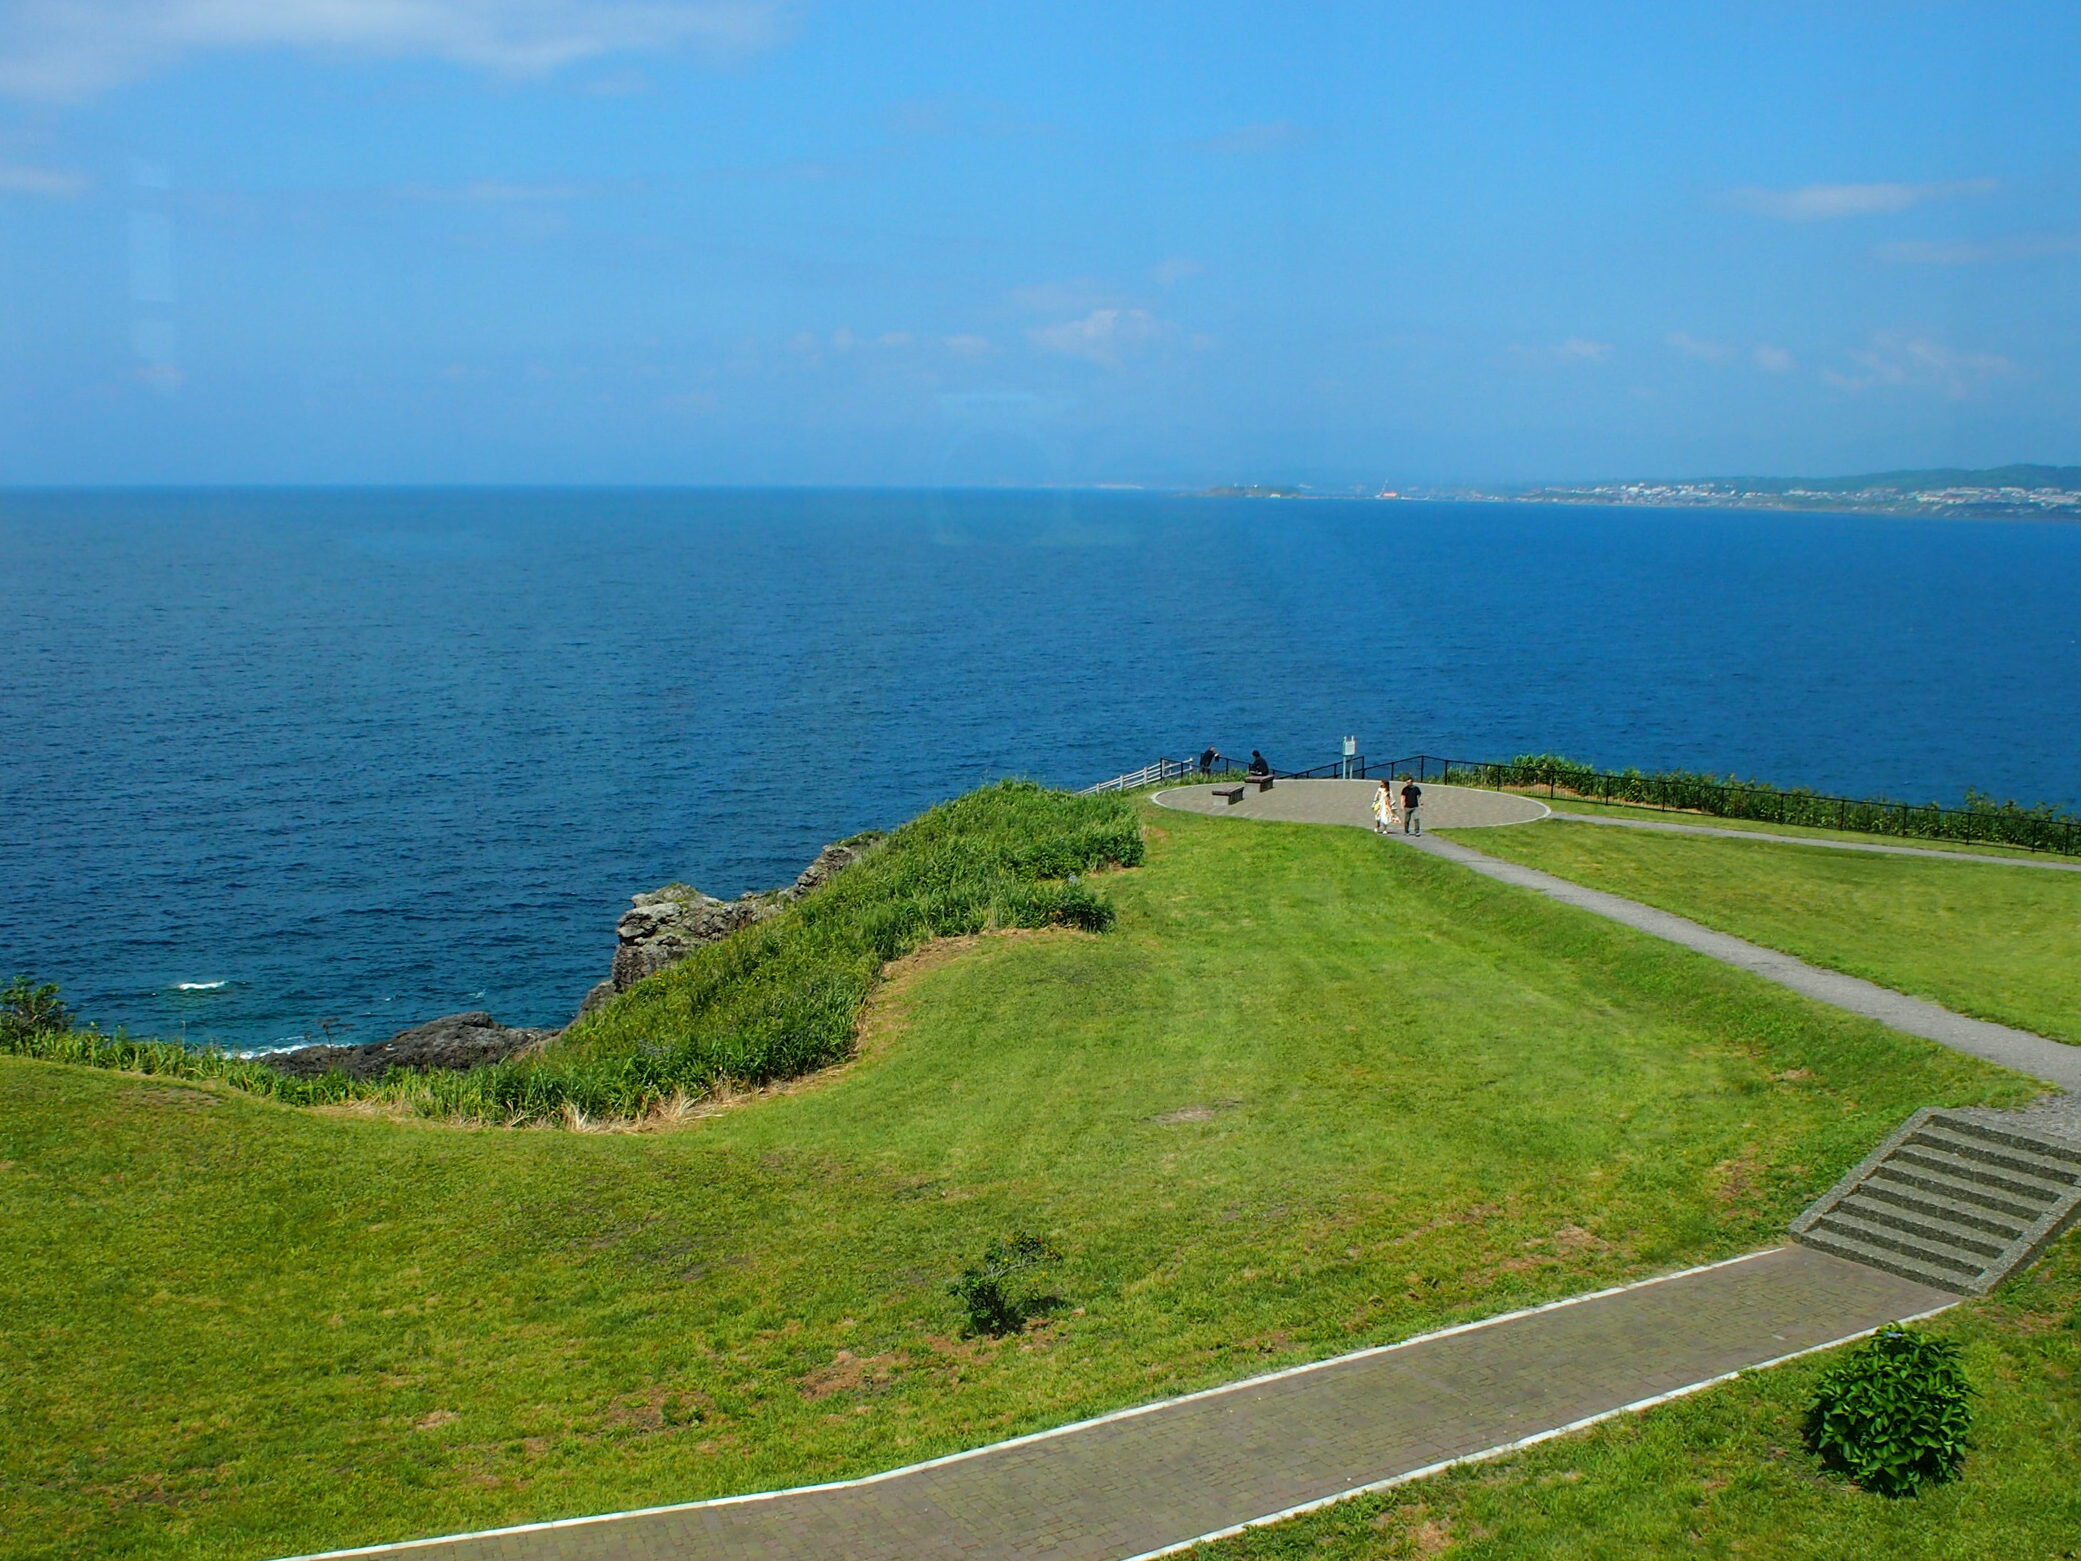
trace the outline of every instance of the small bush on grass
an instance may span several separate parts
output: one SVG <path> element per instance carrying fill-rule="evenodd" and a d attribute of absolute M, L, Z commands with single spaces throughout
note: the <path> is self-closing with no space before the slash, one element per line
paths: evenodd
<path fill-rule="evenodd" d="M 1961 1365 L 1959 1344 L 1891 1324 L 1831 1368 L 1820 1379 L 1808 1419 L 1809 1445 L 1831 1466 L 1841 1469 L 1864 1488 L 1886 1496 L 1912 1496 L 1924 1485 L 1954 1479 L 1962 1463 L 1971 1420 L 1970 1389 Z"/>
<path fill-rule="evenodd" d="M 1001 1336 L 1020 1331 L 1028 1321 L 1060 1307 L 1059 1296 L 1038 1293 L 1017 1283 L 1020 1277 L 1061 1256 L 1040 1236 L 1015 1234 L 1007 1238 L 993 1239 L 985 1249 L 980 1262 L 967 1268 L 947 1288 L 964 1307 L 970 1334 Z"/>

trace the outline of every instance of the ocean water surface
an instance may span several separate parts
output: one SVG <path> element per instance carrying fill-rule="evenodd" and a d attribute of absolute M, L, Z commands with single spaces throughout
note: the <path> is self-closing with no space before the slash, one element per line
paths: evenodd
<path fill-rule="evenodd" d="M 1691 766 L 1851 792 L 1956 801 L 1968 786 L 2029 801 L 2081 800 L 2081 526 L 1737 512 L 1200 499 L 1139 493 L 537 490 L 0 493 L 0 969 L 54 979 L 94 1022 L 239 1047 L 378 1038 L 431 1016 L 481 1006 L 507 1023 L 560 1024 L 606 968 L 627 895 L 676 878 L 723 896 L 788 881 L 827 839 L 901 821 L 935 800 L 1003 774 L 1077 785 L 1210 743 L 1293 767 L 1328 761 L 1346 732 L 1376 759 L 1419 750 L 1473 759 L 1552 749 L 1608 765 Z"/>

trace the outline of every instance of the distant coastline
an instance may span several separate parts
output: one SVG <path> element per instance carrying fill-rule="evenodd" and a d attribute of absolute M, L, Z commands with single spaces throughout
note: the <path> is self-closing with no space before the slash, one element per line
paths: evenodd
<path fill-rule="evenodd" d="M 1316 489 L 1301 485 L 1230 485 L 1201 490 L 1198 496 L 1245 498 L 1328 498 L 1501 503 L 1541 503 L 1662 508 L 1726 508 L 1842 512 L 1946 518 L 2019 518 L 2081 520 L 2081 467 L 2018 465 L 1987 469 L 1928 469 L 1831 478 L 1733 477 L 1500 487 L 1469 486 L 1367 490 Z"/>

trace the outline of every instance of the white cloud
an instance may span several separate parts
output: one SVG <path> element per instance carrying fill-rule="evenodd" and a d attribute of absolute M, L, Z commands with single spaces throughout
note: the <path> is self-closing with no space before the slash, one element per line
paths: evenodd
<path fill-rule="evenodd" d="M 513 76 L 539 75 L 576 62 L 621 52 L 689 46 L 734 55 L 772 45 L 785 29 L 782 0 L 13 0 L 0 11 L 0 92 L 32 98 L 73 99 L 174 65 L 187 55 L 204 51 L 283 49 L 364 57 L 432 58 Z"/>
<path fill-rule="evenodd" d="M 1824 370 L 1823 377 L 1830 385 L 1849 392 L 1880 388 L 1924 389 L 1936 391 L 1952 399 L 1962 399 L 1988 380 L 2016 373 L 2016 364 L 2000 354 L 1960 352 L 1930 338 L 1899 332 L 1876 333 L 1868 347 L 1848 353 L 1852 371 Z"/>
<path fill-rule="evenodd" d="M 1110 367 L 1117 367 L 1124 356 L 1150 345 L 1166 333 L 1165 325 L 1145 309 L 1105 307 L 1094 309 L 1081 318 L 1027 331 L 1028 340 L 1038 349 L 1060 355 L 1081 358 Z"/>
<path fill-rule="evenodd" d="M 991 356 L 997 351 L 996 345 L 986 336 L 970 333 L 961 333 L 944 338 L 943 345 L 948 351 L 958 357 L 975 361 Z"/>
<path fill-rule="evenodd" d="M 84 176 L 73 171 L 11 164 L 0 164 L 0 193 L 27 195 L 51 198 L 68 198 L 83 193 L 88 182 Z"/>
<path fill-rule="evenodd" d="M 1756 368 L 1773 373 L 1789 372 L 1795 365 L 1795 358 L 1787 349 L 1768 343 L 1758 343 L 1744 350 L 1736 345 L 1693 337 L 1688 332 L 1672 332 L 1664 338 L 1665 344 L 1688 357 L 1710 363 L 1729 363 L 1745 356 Z"/>
<path fill-rule="evenodd" d="M 1150 269 L 1149 276 L 1160 286 L 1168 288 L 1181 281 L 1200 274 L 1204 271 L 1204 266 L 1199 262 L 1188 257 L 1179 256 L 1167 259 Z"/>
<path fill-rule="evenodd" d="M 2032 259 L 2055 255 L 2081 253 L 2081 235 L 2014 237 L 1982 242 L 1901 241 L 1879 245 L 1874 253 L 1882 260 L 1899 263 L 1950 265 L 1966 265 Z"/>
<path fill-rule="evenodd" d="M 1733 349 L 1721 343 L 1696 338 L 1685 332 L 1679 331 L 1671 333 L 1664 338 L 1666 344 L 1684 355 L 1705 361 L 1716 362 L 1724 361 L 1732 355 Z"/>
<path fill-rule="evenodd" d="M 1934 183 L 1815 184 L 1787 190 L 1748 187 L 1731 192 L 1732 203 L 1745 210 L 1786 221 L 1811 221 L 1900 212 L 1927 202 L 1990 192 L 1997 187 L 1994 179 L 1980 179 Z"/>

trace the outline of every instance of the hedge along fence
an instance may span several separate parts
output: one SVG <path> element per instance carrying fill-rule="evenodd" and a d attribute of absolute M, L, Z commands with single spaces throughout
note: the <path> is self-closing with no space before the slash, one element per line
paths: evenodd
<path fill-rule="evenodd" d="M 1804 788 L 1781 788 L 1767 783 L 1685 771 L 1601 771 L 1561 755 L 1521 755 L 1505 763 L 1449 763 L 1439 779 L 1497 788 L 1545 788 L 1597 800 L 1700 812 L 1717 816 L 1910 838 L 2004 845 L 2081 856 L 2081 817 L 2049 804 L 2028 807 L 1968 790 L 1964 808 L 1829 796 Z"/>
<path fill-rule="evenodd" d="M 1141 865 L 1145 847 L 1132 805 L 1118 797 L 1079 797 L 1024 782 L 1003 782 L 939 805 L 897 830 L 844 873 L 776 916 L 741 930 L 630 989 L 536 1054 L 459 1072 L 391 1073 L 358 1083 L 338 1073 L 293 1079 L 254 1059 L 96 1031 L 0 1025 L 0 1051 L 146 1074 L 216 1080 L 296 1106 L 371 1099 L 432 1117 L 512 1124 L 635 1117 L 677 1098 L 698 1097 L 725 1083 L 758 1085 L 812 1071 L 848 1056 L 860 1010 L 883 966 L 936 938 L 1010 927 L 1069 926 L 1097 932 L 1111 928 L 1114 908 L 1079 876 L 1104 867 Z"/>

